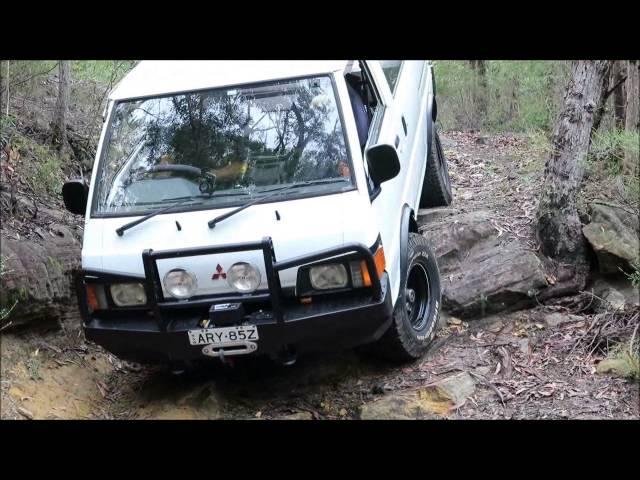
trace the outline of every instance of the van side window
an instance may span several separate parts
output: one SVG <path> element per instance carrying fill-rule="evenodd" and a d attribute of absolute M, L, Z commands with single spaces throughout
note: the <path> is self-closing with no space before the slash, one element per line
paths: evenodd
<path fill-rule="evenodd" d="M 364 150 L 367 141 L 372 120 L 378 104 L 375 92 L 367 77 L 361 71 L 346 73 L 345 77 L 356 124 L 361 149 Z"/>
<path fill-rule="evenodd" d="M 372 122 L 376 111 L 378 107 L 378 100 L 375 88 L 366 74 L 359 68 L 345 73 L 345 78 L 356 125 L 361 150 L 363 154 L 371 132 Z M 370 197 L 373 200 L 379 190 L 374 184 L 370 176 L 366 173 L 367 184 Z"/>
<path fill-rule="evenodd" d="M 381 66 L 390 88 L 391 92 L 395 93 L 394 89 L 395 89 L 403 61 L 399 60 L 384 60 L 380 62 Z"/>

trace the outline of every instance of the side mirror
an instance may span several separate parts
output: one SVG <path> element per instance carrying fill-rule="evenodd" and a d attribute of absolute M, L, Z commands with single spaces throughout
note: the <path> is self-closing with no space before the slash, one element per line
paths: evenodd
<path fill-rule="evenodd" d="M 66 209 L 72 213 L 79 215 L 85 215 L 88 200 L 89 186 L 82 180 L 72 180 L 67 182 L 63 185 L 62 192 L 64 202 Z"/>
<path fill-rule="evenodd" d="M 397 151 L 392 145 L 386 144 L 378 144 L 367 149 L 366 156 L 369 167 L 369 174 L 376 185 L 383 183 L 396 177 L 400 171 L 400 162 Z"/>

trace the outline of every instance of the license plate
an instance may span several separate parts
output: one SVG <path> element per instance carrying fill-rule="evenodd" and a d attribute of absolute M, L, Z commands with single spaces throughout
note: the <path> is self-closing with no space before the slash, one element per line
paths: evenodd
<path fill-rule="evenodd" d="M 253 325 L 244 325 L 238 326 L 201 329 L 188 331 L 189 340 L 191 345 L 229 344 L 228 343 L 247 341 L 255 341 L 259 339 L 257 326 Z"/>

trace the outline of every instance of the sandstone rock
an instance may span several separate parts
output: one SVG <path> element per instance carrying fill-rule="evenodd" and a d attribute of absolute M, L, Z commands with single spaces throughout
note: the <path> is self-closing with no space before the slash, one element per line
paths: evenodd
<path fill-rule="evenodd" d="M 287 415 L 278 418 L 278 420 L 313 420 L 313 415 L 309 412 L 303 411 L 299 411 L 301 412 L 297 412 Z"/>
<path fill-rule="evenodd" d="M 463 317 L 482 316 L 501 311 L 521 308 L 535 304 L 534 296 L 540 289 L 548 287 L 542 262 L 534 253 L 515 243 L 504 246 L 500 245 L 497 229 L 491 224 L 491 214 L 485 210 L 458 214 L 437 220 L 422 227 L 423 234 L 428 238 L 437 258 L 442 280 L 443 292 L 443 308 L 452 314 Z"/>
<path fill-rule="evenodd" d="M 1 306 L 9 307 L 15 303 L 15 307 L 4 323 L 11 321 L 13 326 L 45 318 L 58 318 L 68 306 L 76 303 L 76 296 L 72 281 L 74 272 L 80 268 L 81 244 L 67 227 L 60 225 L 55 227 L 57 233 L 54 237 L 47 233 L 46 239 L 17 240 L 3 237 L 1 241 L 1 252 L 6 271 L 1 280 L 0 301 Z"/>
<path fill-rule="evenodd" d="M 635 307 L 640 307 L 640 291 L 625 279 L 619 278 L 608 278 L 610 279 L 599 278 L 592 285 L 593 292 L 596 296 L 595 300 L 598 311 L 613 310 L 623 310 Z"/>
<path fill-rule="evenodd" d="M 475 382 L 469 373 L 464 372 L 451 376 L 432 384 L 414 390 L 396 392 L 362 406 L 361 411 L 361 419 L 369 420 L 380 419 L 417 419 L 432 418 L 438 415 L 444 415 L 463 404 L 475 391 Z"/>
<path fill-rule="evenodd" d="M 225 400 L 216 388 L 214 384 L 207 383 L 174 392 L 164 396 L 158 396 L 156 392 L 148 392 L 149 397 L 148 402 L 144 408 L 149 418 L 171 420 L 207 419 L 212 420 L 223 418 L 226 405 Z"/>
<path fill-rule="evenodd" d="M 638 260 L 640 247 L 639 235 L 640 229 L 637 211 L 633 213 L 617 206 L 595 202 L 590 205 L 591 213 L 591 222 L 583 228 L 583 233 L 597 255 L 600 273 L 620 273 L 620 269 L 630 271 L 632 263 Z"/>
<path fill-rule="evenodd" d="M 475 368 L 474 373 L 479 374 L 477 375 L 485 376 L 485 377 L 491 373 L 491 367 L 487 366 L 480 366 Z"/>
<path fill-rule="evenodd" d="M 459 213 L 457 209 L 449 207 L 443 207 L 439 208 L 420 209 L 418 212 L 417 221 L 420 224 L 424 224 L 438 220 Z"/>
<path fill-rule="evenodd" d="M 544 316 L 544 320 L 549 326 L 554 327 L 567 323 L 579 321 L 583 320 L 583 317 L 575 315 L 556 312 L 554 313 L 548 314 Z"/>

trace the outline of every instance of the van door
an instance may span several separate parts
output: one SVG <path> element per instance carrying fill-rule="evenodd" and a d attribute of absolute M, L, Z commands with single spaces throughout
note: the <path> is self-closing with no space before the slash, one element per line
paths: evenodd
<path fill-rule="evenodd" d="M 419 129 L 425 128 L 421 112 L 424 101 L 420 91 L 421 69 L 425 62 L 417 61 L 368 61 L 362 62 L 369 78 L 375 83 L 375 88 L 380 98 L 381 107 L 379 113 L 377 131 L 369 137 L 368 146 L 377 143 L 390 143 L 396 147 L 401 163 L 401 170 L 397 177 L 383 184 L 372 200 L 372 206 L 378 219 L 384 248 L 394 301 L 397 297 L 400 281 L 400 225 L 404 203 L 417 210 L 426 152 Z M 376 128 L 376 121 L 371 128 Z"/>
<path fill-rule="evenodd" d="M 401 168 L 404 172 L 403 181 L 403 193 L 402 198 L 414 209 L 418 208 L 419 198 L 424 170 L 426 155 L 426 98 L 423 84 L 426 62 L 412 60 L 408 61 L 392 60 L 380 61 L 380 65 L 385 77 L 385 83 L 389 88 L 392 98 L 393 111 L 391 125 L 396 135 L 393 141 L 398 143 L 397 148 L 401 163 Z"/>

